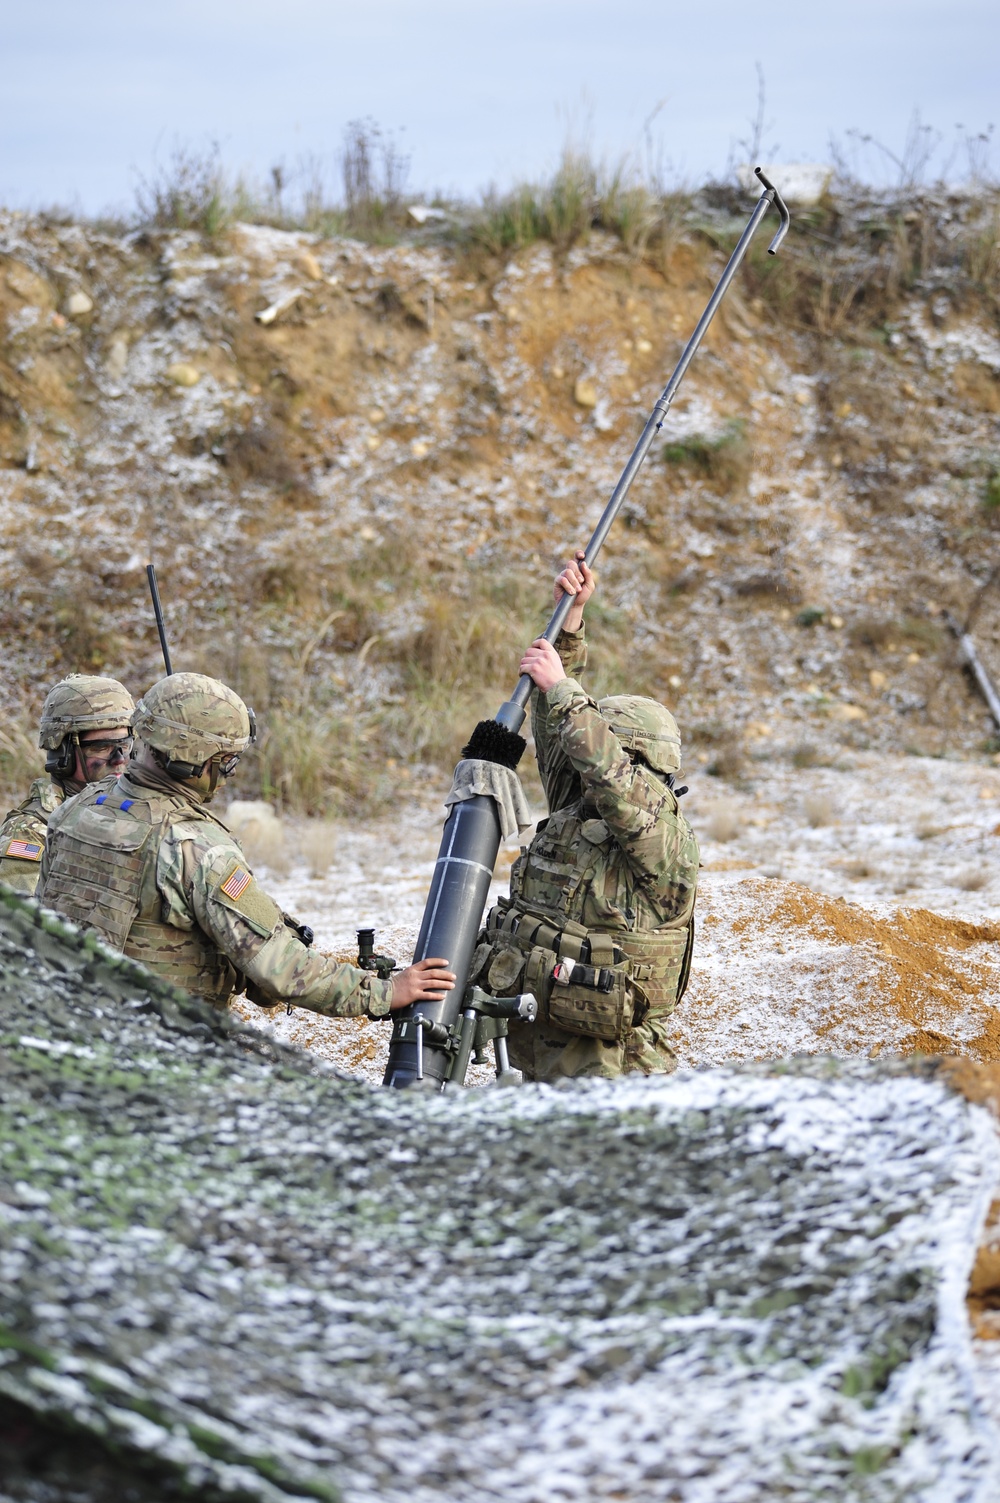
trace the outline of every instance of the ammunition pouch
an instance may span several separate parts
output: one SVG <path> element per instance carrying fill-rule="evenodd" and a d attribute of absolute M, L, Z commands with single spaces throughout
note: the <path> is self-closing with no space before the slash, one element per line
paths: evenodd
<path fill-rule="evenodd" d="M 610 1042 L 621 1042 L 652 1013 L 663 1018 L 673 1010 L 689 966 L 692 926 L 638 933 L 594 931 L 572 921 L 541 917 L 513 905 L 492 909 L 472 963 L 471 981 L 495 995 L 515 995 L 520 991 L 531 991 L 539 1003 L 539 1021 L 564 1031 Z"/>

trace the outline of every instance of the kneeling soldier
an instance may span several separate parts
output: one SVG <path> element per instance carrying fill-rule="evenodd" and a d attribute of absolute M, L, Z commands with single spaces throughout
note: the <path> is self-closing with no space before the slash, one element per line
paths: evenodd
<path fill-rule="evenodd" d="M 526 651 L 519 668 L 536 683 L 532 722 L 538 766 L 551 813 L 512 868 L 510 897 L 491 911 L 474 962 L 474 981 L 497 996 L 521 990 L 534 992 L 540 1007 L 537 1024 L 510 1023 L 510 1055 L 528 1079 L 668 1072 L 677 1064 L 668 1040 L 667 1020 L 684 990 L 690 965 L 699 852 L 694 834 L 678 807 L 673 775 L 680 770 L 680 737 L 674 717 L 655 700 L 623 694 L 595 702 L 574 678 L 587 664 L 582 612 L 595 587 L 594 577 L 579 552 L 555 582 L 556 602 L 565 592 L 576 599 L 555 647 L 541 638 Z"/>
<path fill-rule="evenodd" d="M 115 679 L 75 673 L 53 687 L 45 699 L 40 725 L 39 746 L 46 751 L 45 776 L 35 779 L 25 800 L 7 814 L 0 828 L 0 880 L 22 894 L 34 895 L 39 879 L 49 817 L 69 798 L 88 784 L 122 772 L 126 764 L 133 741 L 128 726 L 135 706 L 129 692 Z"/>
<path fill-rule="evenodd" d="M 386 980 L 310 949 L 297 926 L 256 883 L 236 838 L 206 806 L 222 780 L 230 776 L 256 732 L 243 700 L 224 684 L 201 674 L 181 673 L 159 680 L 140 701 L 131 720 L 138 746 L 123 777 L 90 787 L 51 816 L 38 898 L 76 923 L 95 931 L 108 944 L 145 964 L 150 970 L 221 1009 L 241 990 L 263 1007 L 287 1001 L 324 1014 L 380 1016 L 420 999 L 438 1000 L 455 982 L 445 960 L 427 959 Z"/>

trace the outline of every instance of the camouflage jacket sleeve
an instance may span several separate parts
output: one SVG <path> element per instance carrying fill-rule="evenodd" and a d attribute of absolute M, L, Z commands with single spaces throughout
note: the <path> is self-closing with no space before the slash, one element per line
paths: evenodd
<path fill-rule="evenodd" d="M 27 798 L 18 806 L 9 812 L 0 826 L 0 880 L 22 895 L 33 896 L 39 884 L 47 832 L 48 815 L 59 807 L 64 796 L 62 790 L 46 778 L 34 782 Z"/>
<path fill-rule="evenodd" d="M 551 695 L 537 693 L 533 694 L 532 715 L 532 730 L 539 773 L 550 812 L 563 807 L 579 796 L 579 780 L 574 768 L 568 763 L 557 732 L 561 715 L 551 713 Z M 561 631 L 555 645 L 568 678 L 576 678 L 587 666 L 587 647 L 584 624 L 575 632 Z"/>
<path fill-rule="evenodd" d="M 157 865 L 157 885 L 164 902 L 164 919 L 184 929 L 196 924 L 230 961 L 265 1002 L 289 1001 L 318 1013 L 337 1016 L 388 1015 L 393 984 L 304 945 L 296 933 L 286 925 L 281 909 L 258 885 L 237 842 L 217 827 L 194 822 L 175 826 L 160 847 Z"/>
<path fill-rule="evenodd" d="M 579 775 L 588 805 L 594 807 L 624 852 L 638 881 L 667 918 L 678 917 L 694 902 L 700 852 L 693 831 L 679 810 L 676 796 L 660 778 L 633 763 L 582 687 L 570 677 L 557 683 L 547 695 L 550 726 L 570 767 Z"/>

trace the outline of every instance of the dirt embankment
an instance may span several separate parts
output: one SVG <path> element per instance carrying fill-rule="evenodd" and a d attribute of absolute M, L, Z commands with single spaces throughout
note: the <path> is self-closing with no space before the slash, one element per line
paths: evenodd
<path fill-rule="evenodd" d="M 27 725 L 47 684 L 65 668 L 101 667 L 139 688 L 158 671 L 141 565 L 152 554 L 160 568 L 176 662 L 226 675 L 253 699 L 267 729 L 254 774 L 266 794 L 302 808 L 354 807 L 389 797 L 414 762 L 448 764 L 473 720 L 504 691 L 520 643 L 543 612 L 554 562 L 591 527 L 702 306 L 738 226 L 732 216 L 703 210 L 653 266 L 601 233 L 563 255 L 537 244 L 503 265 L 446 245 L 379 248 L 245 226 L 208 245 L 190 231 L 120 237 L 6 214 L 0 223 L 0 692 L 6 714 Z M 944 262 L 897 283 L 874 305 L 822 282 L 808 306 L 801 285 L 805 242 L 791 240 L 778 284 L 749 265 L 710 333 L 610 542 L 594 624 L 597 683 L 641 687 L 674 703 L 694 749 L 724 773 L 754 755 L 827 756 L 845 744 L 975 754 L 991 732 L 984 708 L 957 667 L 940 611 L 977 609 L 976 629 L 988 666 L 1000 677 L 1000 603 L 987 584 L 995 550 L 993 476 L 998 453 L 1000 342 L 993 302 Z M 829 268 L 844 261 L 847 215 L 829 221 Z"/>

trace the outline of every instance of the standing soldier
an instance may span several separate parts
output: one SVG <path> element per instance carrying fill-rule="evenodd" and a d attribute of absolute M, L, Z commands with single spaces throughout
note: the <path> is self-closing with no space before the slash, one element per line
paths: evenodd
<path fill-rule="evenodd" d="M 7 814 L 0 828 L 0 879 L 21 894 L 33 895 L 38 884 L 48 822 L 52 814 L 70 797 L 87 785 L 124 770 L 132 743 L 129 723 L 135 706 L 124 685 L 114 679 L 75 673 L 57 684 L 47 695 L 42 712 L 38 745 L 46 751 L 45 774 L 33 782 L 27 798 Z"/>
<path fill-rule="evenodd" d="M 581 1076 L 616 1077 L 626 1072 L 661 1073 L 674 1069 L 677 1061 L 668 1041 L 667 1020 L 685 988 L 690 965 L 699 853 L 696 837 L 678 807 L 673 778 L 680 769 L 680 736 L 673 715 L 652 699 L 622 694 L 594 702 L 575 678 L 587 664 L 582 613 L 596 582 L 580 551 L 555 581 L 556 602 L 565 592 L 576 598 L 555 646 L 540 638 L 526 651 L 519 667 L 538 686 L 531 715 L 536 755 L 550 813 L 512 868 L 510 897 L 491 911 L 474 963 L 474 981 L 496 995 L 533 991 L 540 1005 L 536 1025 L 510 1020 L 510 1057 L 530 1080 Z"/>
<path fill-rule="evenodd" d="M 221 780 L 228 778 L 255 736 L 255 726 L 240 696 L 220 682 L 197 673 L 178 673 L 157 682 L 137 704 L 131 723 L 139 743 L 123 777 L 88 789 L 52 816 L 38 895 L 42 901 L 161 976 L 222 1010 L 240 990 L 263 1007 L 286 1001 L 324 1014 L 381 1016 L 417 1000 L 439 1000 L 455 983 L 444 959 L 426 959 L 387 981 L 309 948 L 310 937 L 257 884 L 235 837 L 207 807 Z"/>

